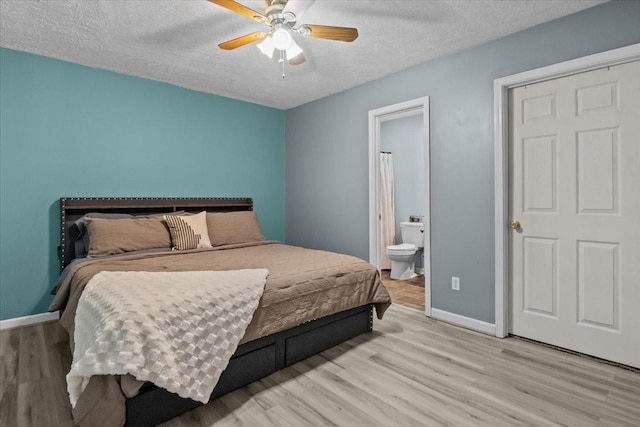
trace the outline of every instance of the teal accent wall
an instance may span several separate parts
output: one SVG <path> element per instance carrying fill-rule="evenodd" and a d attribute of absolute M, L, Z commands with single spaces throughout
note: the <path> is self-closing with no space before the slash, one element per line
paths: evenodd
<path fill-rule="evenodd" d="M 368 110 L 424 96 L 430 96 L 431 218 L 432 306 L 441 310 L 492 323 L 494 319 L 494 195 L 493 81 L 500 77 L 640 42 L 640 1 L 612 1 L 449 56 L 440 58 L 287 111 L 286 115 L 287 183 L 286 237 L 288 243 L 345 253 L 368 259 Z M 451 276 L 461 277 L 461 291 L 451 291 Z"/>
<path fill-rule="evenodd" d="M 0 52 L 0 320 L 45 312 L 51 300 L 49 293 L 58 276 L 59 198 L 65 196 L 147 196 L 160 197 L 219 196 L 252 197 L 265 238 L 284 241 L 285 173 L 285 113 L 280 110 L 185 89 L 149 80 L 119 74 L 2 48 Z"/>

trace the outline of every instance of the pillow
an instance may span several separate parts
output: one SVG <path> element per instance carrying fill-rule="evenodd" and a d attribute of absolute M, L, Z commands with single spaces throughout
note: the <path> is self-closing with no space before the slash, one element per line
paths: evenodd
<path fill-rule="evenodd" d="M 111 255 L 138 250 L 156 248 L 166 248 L 171 247 L 171 237 L 162 217 L 154 217 L 109 219 L 86 217 L 86 226 L 89 237 L 88 256 L 100 256 Z"/>
<path fill-rule="evenodd" d="M 87 218 L 118 219 L 131 218 L 132 216 L 128 214 L 112 214 L 94 212 L 86 214 L 74 222 L 74 224 L 78 232 L 74 242 L 75 248 L 75 257 L 83 257 L 88 255 L 89 249 L 89 235 L 87 229 Z"/>
<path fill-rule="evenodd" d="M 253 242 L 265 240 L 259 225 L 254 211 L 240 211 L 236 212 L 211 212 L 207 213 L 207 224 L 210 241 L 213 246 Z"/>
<path fill-rule="evenodd" d="M 137 218 L 143 218 L 158 217 L 162 219 L 163 213 L 153 214 L 136 215 L 121 213 L 112 213 L 90 212 L 78 219 L 74 223 L 75 227 L 73 228 L 67 227 L 74 242 L 74 251 L 75 257 L 85 257 L 88 253 L 90 244 L 89 239 L 89 235 L 86 229 L 86 218 L 114 219 Z M 171 212 L 171 214 L 184 214 L 186 211 L 177 211 L 175 212 Z"/>
<path fill-rule="evenodd" d="M 200 248 L 208 248 L 212 247 L 209 239 L 207 227 L 206 210 L 194 215 L 165 215 L 164 218 L 169 228 L 174 250 L 184 250 Z"/>

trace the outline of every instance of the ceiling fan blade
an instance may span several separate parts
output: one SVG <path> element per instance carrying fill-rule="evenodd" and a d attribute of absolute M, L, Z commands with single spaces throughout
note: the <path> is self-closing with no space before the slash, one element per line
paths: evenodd
<path fill-rule="evenodd" d="M 308 24 L 304 24 L 299 30 L 300 34 L 310 37 L 334 40 L 348 42 L 354 41 L 358 36 L 358 32 L 357 28 L 328 26 Z"/>
<path fill-rule="evenodd" d="M 266 17 L 261 13 L 253 10 L 233 0 L 207 0 L 210 2 L 242 15 L 251 19 L 258 22 L 262 22 L 266 23 L 267 21 Z"/>
<path fill-rule="evenodd" d="M 306 62 L 306 58 L 304 54 L 305 53 L 301 53 L 289 60 L 289 64 L 293 66 L 300 65 Z"/>
<path fill-rule="evenodd" d="M 269 34 L 266 32 L 259 31 L 236 38 L 219 44 L 218 46 L 222 49 L 227 50 L 232 50 L 243 46 L 262 39 L 266 37 Z"/>
<path fill-rule="evenodd" d="M 285 6 L 283 10 L 283 14 L 290 12 L 294 14 L 296 18 L 295 21 L 299 21 L 302 16 L 306 11 L 316 0 L 289 0 Z"/>

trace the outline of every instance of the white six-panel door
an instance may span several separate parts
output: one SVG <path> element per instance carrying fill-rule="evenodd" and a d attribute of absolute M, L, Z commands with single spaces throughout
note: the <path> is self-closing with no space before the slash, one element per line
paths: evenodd
<path fill-rule="evenodd" d="M 629 63 L 511 89 L 509 93 L 509 215 L 515 229 L 510 230 L 509 249 L 510 314 L 509 329 L 510 333 L 640 368 L 640 61 Z"/>

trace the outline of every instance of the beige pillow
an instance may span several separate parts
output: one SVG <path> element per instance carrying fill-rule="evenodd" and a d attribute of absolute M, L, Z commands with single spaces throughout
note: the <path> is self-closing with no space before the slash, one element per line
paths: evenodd
<path fill-rule="evenodd" d="M 265 240 L 259 225 L 254 211 L 240 211 L 236 212 L 211 212 L 207 213 L 207 224 L 210 241 L 213 246 L 261 241 Z"/>
<path fill-rule="evenodd" d="M 168 229 L 162 217 L 107 219 L 86 217 L 86 225 L 89 236 L 89 243 L 88 256 L 100 256 L 111 255 L 138 250 L 157 248 L 171 248 L 171 237 Z"/>
<path fill-rule="evenodd" d="M 207 227 L 206 210 L 194 215 L 165 215 L 164 218 L 169 228 L 174 250 L 184 250 L 200 248 L 212 248 L 209 237 Z"/>

